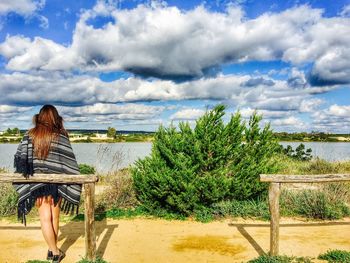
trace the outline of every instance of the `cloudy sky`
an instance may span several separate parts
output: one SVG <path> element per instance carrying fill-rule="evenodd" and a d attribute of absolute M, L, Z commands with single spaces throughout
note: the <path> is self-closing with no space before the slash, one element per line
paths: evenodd
<path fill-rule="evenodd" d="M 243 117 L 248 118 L 256 108 L 276 131 L 318 131 L 340 133 L 349 133 L 350 127 L 350 0 L 289 0 L 283 1 L 271 0 L 261 1 L 257 0 L 157 1 L 125 0 L 114 1 L 78 0 L 0 0 L 0 131 L 9 127 L 30 128 L 32 115 L 37 113 L 41 106 L 48 103 L 56 105 L 66 122 L 66 128 L 102 129 L 112 125 L 119 130 L 137 130 L 154 131 L 161 123 L 168 126 L 171 122 L 188 121 L 192 123 L 207 110 L 219 103 L 227 105 L 227 116 L 239 109 Z"/>

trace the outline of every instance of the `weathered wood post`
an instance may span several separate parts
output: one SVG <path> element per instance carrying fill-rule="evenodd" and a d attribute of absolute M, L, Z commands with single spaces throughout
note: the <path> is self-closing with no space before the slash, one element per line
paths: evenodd
<path fill-rule="evenodd" d="M 278 255 L 279 251 L 279 222 L 280 218 L 279 207 L 280 187 L 282 183 L 316 183 L 335 182 L 339 182 L 350 181 L 350 174 L 326 174 L 304 175 L 294 175 L 272 174 L 260 174 L 260 181 L 270 183 L 269 190 L 269 206 L 271 218 L 270 225 L 270 255 Z"/>
<path fill-rule="evenodd" d="M 269 190 L 269 206 L 271 218 L 270 229 L 270 255 L 274 256 L 279 254 L 279 222 L 280 218 L 279 207 L 280 185 L 280 183 L 270 183 Z"/>
<path fill-rule="evenodd" d="M 85 255 L 88 260 L 93 261 L 96 259 L 96 247 L 95 226 L 94 216 L 95 198 L 94 200 L 95 192 L 95 183 L 86 183 L 85 185 L 84 183 L 85 197 L 85 243 L 86 253 Z"/>

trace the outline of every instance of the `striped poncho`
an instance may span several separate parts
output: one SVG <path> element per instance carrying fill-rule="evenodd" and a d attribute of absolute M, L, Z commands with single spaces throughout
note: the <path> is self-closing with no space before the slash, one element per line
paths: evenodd
<path fill-rule="evenodd" d="M 57 142 L 52 142 L 48 156 L 45 160 L 38 160 L 33 154 L 33 146 L 31 137 L 26 133 L 18 147 L 14 160 L 15 171 L 22 174 L 27 178 L 30 176 L 35 176 L 35 173 L 75 174 L 79 174 L 79 168 L 68 137 L 62 134 L 59 135 Z M 81 191 L 81 184 L 60 184 L 38 183 L 13 183 L 14 186 L 19 195 L 18 204 L 18 218 L 26 225 L 26 216 L 34 205 L 37 197 L 51 195 L 53 198 L 55 206 L 62 196 L 61 208 L 63 212 L 67 213 L 76 211 L 78 213 Z"/>

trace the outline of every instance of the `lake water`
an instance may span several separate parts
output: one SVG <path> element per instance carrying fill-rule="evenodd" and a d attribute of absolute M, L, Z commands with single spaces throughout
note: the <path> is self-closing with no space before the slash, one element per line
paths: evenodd
<path fill-rule="evenodd" d="M 150 154 L 152 145 L 152 143 L 146 142 L 137 142 L 133 143 L 112 143 L 108 144 L 90 143 L 80 143 L 72 144 L 78 163 L 84 163 L 95 166 L 99 172 L 126 167 L 135 162 L 138 158 L 142 158 Z M 329 161 L 350 160 L 350 143 L 335 142 L 304 142 L 305 147 L 312 149 L 312 154 L 315 158 L 316 156 Z M 0 166 L 13 171 L 13 156 L 16 150 L 17 146 L 16 144 L 0 144 Z M 295 149 L 300 143 L 298 142 L 282 142 L 281 144 L 285 146 L 289 144 Z"/>

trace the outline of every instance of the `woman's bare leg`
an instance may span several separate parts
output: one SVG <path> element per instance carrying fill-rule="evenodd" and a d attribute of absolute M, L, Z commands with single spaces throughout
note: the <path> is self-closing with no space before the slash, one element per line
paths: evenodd
<path fill-rule="evenodd" d="M 54 254 L 58 254 L 59 252 L 56 242 L 56 238 L 52 222 L 52 215 L 50 202 L 44 198 L 39 203 L 40 203 L 38 208 L 41 226 L 41 228 L 44 238 L 47 243 L 49 248 L 53 253 Z"/>
<path fill-rule="evenodd" d="M 59 220 L 60 208 L 60 204 L 62 200 L 61 197 L 55 207 L 53 201 L 50 206 L 51 210 L 52 217 L 52 221 L 53 229 L 55 234 L 55 238 L 56 246 L 57 246 L 58 237 L 59 225 Z"/>

